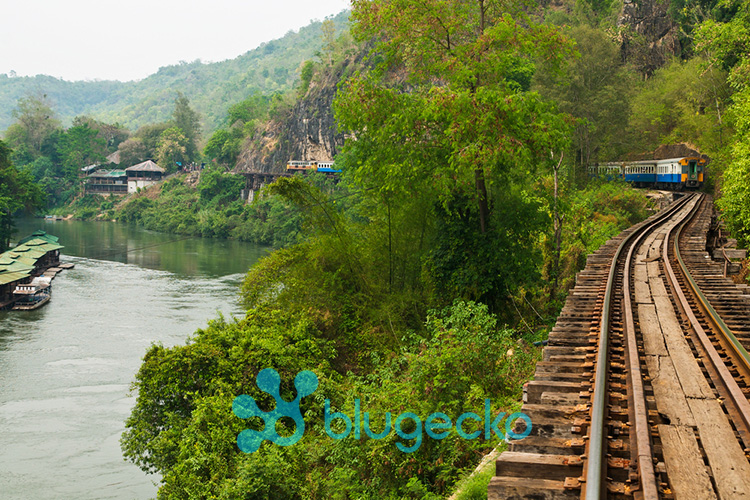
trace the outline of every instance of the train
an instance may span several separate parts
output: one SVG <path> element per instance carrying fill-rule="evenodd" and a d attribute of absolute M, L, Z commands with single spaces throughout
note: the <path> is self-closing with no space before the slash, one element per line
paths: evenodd
<path fill-rule="evenodd" d="M 334 169 L 334 162 L 320 162 L 312 160 L 313 161 L 289 161 L 286 168 L 288 172 L 320 172 L 330 174 L 340 173 L 341 169 Z"/>
<path fill-rule="evenodd" d="M 609 180 L 622 179 L 631 183 L 636 187 L 651 187 L 659 189 L 681 191 L 686 189 L 695 190 L 701 188 L 706 179 L 706 158 L 695 156 L 687 156 L 676 158 L 657 160 L 613 162 L 596 164 L 589 166 L 589 173 L 591 177 L 597 177 Z"/>

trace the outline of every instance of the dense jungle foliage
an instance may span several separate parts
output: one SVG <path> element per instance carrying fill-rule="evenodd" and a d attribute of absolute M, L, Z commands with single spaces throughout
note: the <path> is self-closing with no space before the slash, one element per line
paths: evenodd
<path fill-rule="evenodd" d="M 158 231 L 207 237 L 231 238 L 279 248 L 290 246 L 302 239 L 302 216 L 299 209 L 279 196 L 260 195 L 253 204 L 246 204 L 240 197 L 240 192 L 245 186 L 245 180 L 242 176 L 228 173 L 218 167 L 202 171 L 197 188 L 187 185 L 190 176 L 179 176 L 162 183 L 160 193 L 145 191 L 117 210 L 111 209 L 111 217 L 123 222 L 135 224 Z M 309 182 L 329 192 L 334 188 L 331 182 L 321 175 L 308 178 Z M 100 214 L 107 200 L 98 196 L 92 199 L 90 215 Z"/>
<path fill-rule="evenodd" d="M 522 384 L 531 375 L 541 351 L 532 343 L 545 337 L 588 253 L 653 210 L 643 193 L 620 183 L 588 179 L 587 165 L 652 150 L 661 144 L 686 141 L 713 158 L 709 172 L 728 225 L 740 239 L 750 240 L 749 50 L 750 2 L 670 2 L 670 15 L 678 27 L 680 55 L 653 70 L 643 63 L 646 49 L 633 37 L 625 59 L 622 41 L 633 35 L 617 25 L 620 2 L 569 1 L 546 9 L 514 1 L 352 0 L 351 33 L 334 40 L 328 24 L 321 55 L 301 65 L 299 85 L 287 94 L 244 93 L 228 110 L 221 126 L 209 137 L 185 95 L 174 99 L 172 119 L 130 132 L 89 118 L 77 118 L 72 128 L 62 129 L 44 98 L 21 99 L 6 137 L 20 171 L 36 177 L 54 201 L 75 199 L 75 167 L 118 149 L 129 161 L 156 156 L 210 164 L 199 173 L 180 173 L 116 206 L 110 199 L 78 196 L 72 208 L 80 216 L 114 218 L 161 231 L 259 241 L 278 248 L 249 271 L 241 291 L 248 314 L 240 319 L 216 318 L 180 347 L 151 346 L 133 384 L 138 397 L 121 442 L 125 456 L 145 470 L 162 474 L 159 498 L 341 498 L 444 498 L 500 439 L 463 439 L 453 431 L 443 439 L 429 439 L 421 422 L 411 417 L 401 430 L 407 435 L 329 437 L 324 407 L 351 417 L 358 408 L 369 413 L 377 433 L 385 427 L 385 414 L 411 412 L 422 419 L 437 411 L 453 419 L 465 412 L 482 414 L 487 398 L 493 414 L 518 408 Z M 339 127 L 351 138 L 335 162 L 343 171 L 336 185 L 308 177 L 285 178 L 266 188 L 251 206 L 238 200 L 244 181 L 228 171 L 250 137 L 305 96 L 309 84 L 351 49 L 352 40 L 369 53 L 364 69 L 340 81 L 333 109 Z M 242 453 L 235 442 L 239 432 L 264 426 L 258 417 L 244 420 L 232 413 L 233 398 L 246 393 L 266 412 L 275 407 L 272 397 L 258 388 L 255 376 L 266 367 L 279 372 L 283 399 L 295 399 L 294 375 L 309 369 L 319 377 L 318 389 L 300 402 L 306 430 L 299 445 L 284 447 L 265 442 L 256 453 Z M 296 424 L 283 418 L 275 426 L 280 436 L 292 435 Z"/>
<path fill-rule="evenodd" d="M 31 175 L 27 172 L 16 168 L 11 161 L 11 151 L 5 143 L 0 140 L 0 253 L 7 250 L 14 232 L 13 216 L 16 212 L 24 210 L 32 211 L 42 206 L 44 199 L 44 195 L 41 189 L 34 181 Z"/>

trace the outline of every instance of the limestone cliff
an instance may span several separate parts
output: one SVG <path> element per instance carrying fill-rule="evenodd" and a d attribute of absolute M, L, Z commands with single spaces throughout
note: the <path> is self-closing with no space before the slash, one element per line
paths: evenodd
<path fill-rule="evenodd" d="M 649 75 L 662 66 L 672 57 L 680 55 L 681 49 L 678 35 L 679 27 L 673 20 L 669 13 L 670 0 L 623 0 L 622 10 L 618 18 L 618 28 L 620 26 L 621 48 L 624 59 L 634 65 L 642 74 Z"/>
<path fill-rule="evenodd" d="M 684 157 L 687 156 L 697 156 L 705 159 L 710 162 L 710 158 L 708 155 L 701 153 L 695 145 L 684 142 L 675 144 L 665 144 L 658 146 L 653 152 L 636 153 L 630 154 L 624 159 L 628 161 L 638 161 L 659 160 Z"/>
<path fill-rule="evenodd" d="M 284 172 L 288 160 L 305 160 L 332 161 L 334 156 L 340 151 L 344 143 L 344 135 L 337 130 L 331 106 L 337 90 L 337 85 L 344 77 L 363 65 L 361 52 L 320 71 L 315 74 L 305 95 L 294 104 L 280 119 L 272 120 L 253 136 L 247 139 L 234 170 L 238 172 Z"/>

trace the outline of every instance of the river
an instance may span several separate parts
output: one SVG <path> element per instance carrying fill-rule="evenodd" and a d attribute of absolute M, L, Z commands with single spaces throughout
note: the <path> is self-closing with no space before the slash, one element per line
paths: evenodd
<path fill-rule="evenodd" d="M 155 497 L 159 477 L 146 474 L 122 457 L 119 439 L 135 399 L 128 392 L 146 349 L 155 341 L 167 346 L 183 343 L 196 330 L 221 313 L 226 317 L 242 314 L 237 292 L 245 272 L 267 250 L 250 244 L 232 241 L 182 237 L 157 233 L 110 222 L 52 221 L 28 219 L 17 222 L 20 238 L 39 228 L 59 237 L 64 247 L 62 261 L 76 264 L 74 269 L 61 272 L 54 280 L 52 300 L 39 310 L 0 312 L 0 498 L 18 500 L 46 498 L 78 500 L 93 499 L 146 499 Z"/>

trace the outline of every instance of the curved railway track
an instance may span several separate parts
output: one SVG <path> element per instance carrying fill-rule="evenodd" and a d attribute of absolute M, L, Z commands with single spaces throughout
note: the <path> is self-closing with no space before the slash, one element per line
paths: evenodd
<path fill-rule="evenodd" d="M 690 194 L 610 241 L 589 258 L 558 319 L 533 380 L 526 385 L 523 411 L 532 419 L 531 435 L 514 443 L 497 460 L 496 474 L 489 486 L 488 499 L 628 498 L 647 499 L 750 499 L 750 402 L 750 291 L 723 277 L 723 267 L 707 258 L 705 237 L 713 208 L 711 199 L 702 194 Z"/>

